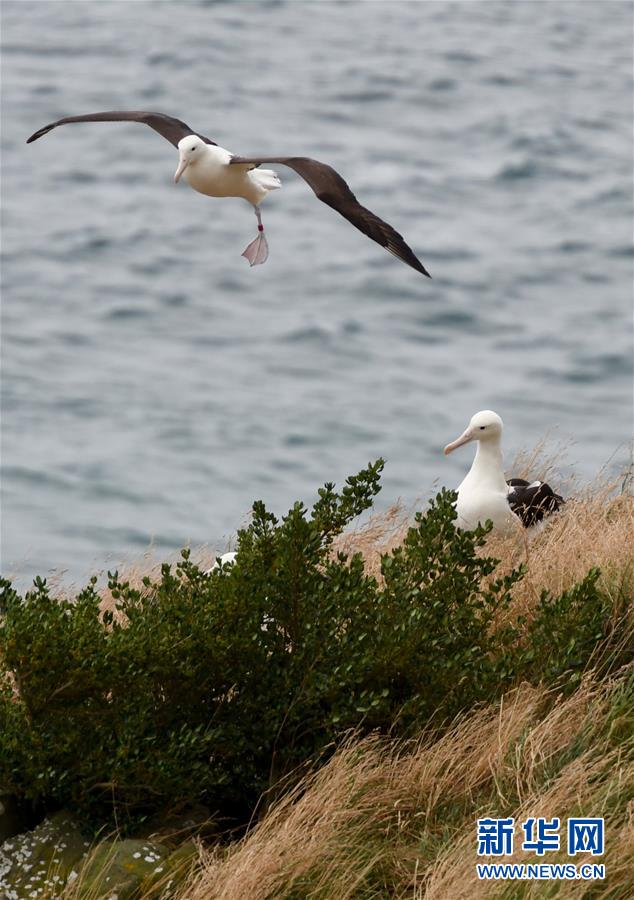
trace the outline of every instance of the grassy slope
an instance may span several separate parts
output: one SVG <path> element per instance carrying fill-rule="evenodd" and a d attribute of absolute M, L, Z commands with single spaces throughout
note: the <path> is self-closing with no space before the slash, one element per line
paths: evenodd
<path fill-rule="evenodd" d="M 589 677 L 576 693 L 561 703 L 543 690 L 524 686 L 500 703 L 478 711 L 459 722 L 439 740 L 402 748 L 370 739 L 344 748 L 301 789 L 272 809 L 250 836 L 224 854 L 210 852 L 204 856 L 205 869 L 181 895 L 192 900 L 278 897 L 311 898 L 393 897 L 437 899 L 498 896 L 544 896 L 544 884 L 502 886 L 476 880 L 475 821 L 481 815 L 526 817 L 533 816 L 605 815 L 606 819 L 606 864 L 609 880 L 590 895 L 596 897 L 632 897 L 634 890 L 634 823 L 627 805 L 634 790 L 634 748 L 627 706 L 633 699 L 632 685 L 627 694 L 619 681 L 600 685 Z M 578 884 L 561 883 L 559 896 L 583 896 Z M 535 855 L 516 852 L 509 862 L 536 862 Z M 569 861 L 564 852 L 548 854 L 544 862 Z"/>
<path fill-rule="evenodd" d="M 500 700 L 460 718 L 441 738 L 423 734 L 416 743 L 402 744 L 372 738 L 351 742 L 337 752 L 325 767 L 276 804 L 242 840 L 224 848 L 201 848 L 200 865 L 176 900 L 287 898 L 402 898 L 444 900 L 456 898 L 545 896 L 627 898 L 634 894 L 634 674 L 631 669 L 602 679 L 590 670 L 575 692 L 564 697 L 555 690 L 523 684 Z M 627 609 L 634 623 L 634 504 L 632 497 L 601 485 L 568 502 L 564 510 L 534 541 L 489 539 L 485 553 L 499 557 L 501 573 L 525 560 L 529 573 L 514 590 L 514 608 L 529 617 L 543 587 L 559 594 L 581 579 L 593 565 L 601 568 L 601 589 L 613 605 L 615 617 Z M 606 882 L 501 883 L 479 882 L 476 877 L 476 819 L 480 816 L 558 816 L 563 820 L 572 815 L 606 816 Z M 370 569 L 377 573 L 381 551 L 398 544 L 407 529 L 406 515 L 397 507 L 341 540 L 342 548 L 362 551 Z M 564 852 L 547 854 L 543 862 L 569 862 Z M 536 856 L 517 851 L 510 861 L 536 862 Z M 71 888 L 64 896 L 70 899 L 78 893 Z"/>
<path fill-rule="evenodd" d="M 590 671 L 577 691 L 565 699 L 552 690 L 523 685 L 497 703 L 462 718 L 439 741 L 424 737 L 412 747 L 371 740 L 351 743 L 289 797 L 273 808 L 246 838 L 226 851 L 203 851 L 204 871 L 196 876 L 181 897 L 190 900 L 280 897 L 295 898 L 397 897 L 442 900 L 453 898 L 548 896 L 626 898 L 634 894 L 634 672 L 627 671 L 603 682 Z M 543 587 L 559 594 L 581 579 L 592 565 L 602 568 L 601 587 L 619 614 L 627 604 L 634 620 L 634 502 L 602 485 L 571 502 L 532 543 L 491 537 L 485 551 L 501 559 L 502 572 L 523 560 L 529 565 L 526 579 L 514 589 L 514 607 L 529 617 Z M 574 882 L 510 884 L 479 882 L 475 874 L 476 851 L 475 820 L 480 816 L 559 816 L 563 821 L 572 815 L 606 816 L 606 882 L 588 886 Z M 360 550 L 376 572 L 381 551 L 400 542 L 406 527 L 405 516 L 396 508 L 343 540 L 347 550 Z M 545 862 L 568 862 L 563 841 L 563 852 L 546 854 Z M 516 851 L 510 862 L 536 862 L 536 856 Z"/>

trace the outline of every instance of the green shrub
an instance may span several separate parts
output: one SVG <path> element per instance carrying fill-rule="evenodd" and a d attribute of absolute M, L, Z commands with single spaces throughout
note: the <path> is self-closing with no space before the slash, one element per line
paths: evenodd
<path fill-rule="evenodd" d="M 511 649 L 506 658 L 511 664 L 511 676 L 531 678 L 536 673 L 540 673 L 543 680 L 554 683 L 567 674 L 566 690 L 570 690 L 579 682 L 582 672 L 590 662 L 601 668 L 614 663 L 630 661 L 620 645 L 626 636 L 627 622 L 624 616 L 612 617 L 613 607 L 598 587 L 600 572 L 598 568 L 592 568 L 580 582 L 557 597 L 544 590 L 529 623 L 522 617 L 505 635 Z M 617 656 L 610 658 L 609 651 L 617 649 Z M 613 639 L 607 642 L 609 636 Z"/>
<path fill-rule="evenodd" d="M 261 503 L 254 503 L 252 523 L 239 533 L 237 563 L 205 575 L 191 560 L 188 550 L 176 566 L 163 565 L 160 580 L 145 579 L 142 591 L 112 574 L 108 581 L 119 614 L 101 613 L 95 578 L 74 600 L 54 598 L 40 578 L 22 598 L 7 581 L 0 582 L 0 789 L 51 806 L 68 805 L 96 823 L 117 824 L 122 830 L 169 806 L 200 800 L 231 821 L 246 822 L 261 795 L 280 778 L 327 753 L 349 729 L 405 732 L 435 715 L 444 720 L 476 701 L 492 697 L 518 677 L 557 678 L 566 667 L 582 668 L 603 632 L 606 610 L 596 599 L 595 575 L 560 598 L 545 598 L 531 627 L 493 628 L 494 617 L 523 573 L 520 569 L 501 579 L 492 578 L 498 561 L 479 554 L 489 528 L 468 533 L 455 530 L 455 494 L 442 490 L 424 514 L 418 514 L 402 545 L 382 558 L 382 584 L 366 572 L 362 556 L 333 553 L 333 540 L 352 520 L 373 504 L 384 462 L 380 460 L 350 479 L 339 493 L 327 483 L 311 511 L 298 502 L 279 522 Z"/>

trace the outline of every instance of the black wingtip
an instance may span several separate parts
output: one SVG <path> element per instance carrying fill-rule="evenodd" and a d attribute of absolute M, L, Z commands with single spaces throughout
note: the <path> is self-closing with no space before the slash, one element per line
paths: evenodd
<path fill-rule="evenodd" d="M 422 263 L 418 258 L 403 240 L 401 236 L 397 235 L 399 239 L 399 243 L 397 246 L 393 241 L 389 240 L 385 243 L 376 238 L 372 238 L 383 245 L 390 253 L 415 270 L 420 273 L 431 279 L 431 275 Z"/>
<path fill-rule="evenodd" d="M 413 264 L 412 262 L 408 263 L 419 272 L 427 277 L 431 279 L 432 277 L 431 275 L 417 257 L 414 257 L 417 263 Z"/>
<path fill-rule="evenodd" d="M 55 127 L 53 123 L 52 125 L 48 125 L 40 129 L 31 135 L 26 141 L 27 144 L 31 143 L 38 139 L 47 133 Z"/>
<path fill-rule="evenodd" d="M 418 272 L 431 279 L 431 275 L 417 257 L 412 254 L 412 256 L 405 256 L 398 253 L 398 257 L 400 259 Z"/>
<path fill-rule="evenodd" d="M 420 260 L 406 244 L 401 237 L 402 245 L 399 249 L 399 251 L 393 254 L 422 274 L 431 279 L 431 275 Z M 393 253 L 392 248 L 388 245 L 388 249 Z"/>

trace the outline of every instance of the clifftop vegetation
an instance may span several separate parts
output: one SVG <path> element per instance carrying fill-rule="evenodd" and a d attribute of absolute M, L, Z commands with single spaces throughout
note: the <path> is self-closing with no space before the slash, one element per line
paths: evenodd
<path fill-rule="evenodd" d="M 354 532 L 351 527 L 380 489 L 381 459 L 347 481 L 341 492 L 326 484 L 311 510 L 298 503 L 280 520 L 257 502 L 249 525 L 238 533 L 236 563 L 206 574 L 189 551 L 155 575 L 110 575 L 106 591 L 94 579 L 72 598 L 39 581 L 21 597 L 6 580 L 0 586 L 0 791 L 25 801 L 41 813 L 69 809 L 88 826 L 135 834 L 157 815 L 201 802 L 211 811 L 220 842 L 206 859 L 207 871 L 183 896 L 329 896 L 327 885 L 341 882 L 336 896 L 411 896 L 425 884 L 433 896 L 457 896 L 441 886 L 460 882 L 476 811 L 487 808 L 506 815 L 552 789 L 574 758 L 598 773 L 588 797 L 623 821 L 624 793 L 606 791 L 616 757 L 632 777 L 632 722 L 625 698 L 632 699 L 632 559 L 633 507 L 631 497 L 598 491 L 572 502 L 532 544 L 498 539 L 483 528 L 469 534 L 454 529 L 454 494 L 444 490 L 410 523 L 393 510 Z M 272 894 L 247 887 L 246 873 L 266 860 Z M 576 789 L 568 781 L 559 796 L 562 811 Z M 238 845 L 226 842 L 248 829 Z"/>

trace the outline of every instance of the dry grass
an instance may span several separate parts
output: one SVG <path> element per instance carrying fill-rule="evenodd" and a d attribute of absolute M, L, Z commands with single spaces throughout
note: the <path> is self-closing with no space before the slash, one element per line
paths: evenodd
<path fill-rule="evenodd" d="M 634 897 L 634 747 L 631 718 L 618 708 L 618 684 L 597 682 L 589 674 L 578 691 L 563 701 L 550 691 L 524 686 L 491 706 L 471 713 L 438 740 L 423 738 L 416 747 L 385 743 L 372 738 L 345 746 L 324 767 L 274 806 L 244 840 L 226 850 L 215 849 L 204 856 L 204 868 L 181 895 L 181 900 L 264 898 L 362 898 L 388 897 L 435 900 L 503 896 L 544 896 L 543 883 L 508 884 L 479 881 L 476 876 L 475 819 L 482 815 L 514 816 L 521 821 L 530 815 L 566 818 L 573 813 L 606 817 L 606 883 L 593 885 L 592 897 Z M 572 587 L 594 566 L 600 566 L 602 587 L 619 607 L 623 597 L 631 598 L 634 581 L 634 498 L 602 480 L 590 488 L 569 493 L 566 506 L 531 542 L 490 536 L 483 551 L 502 560 L 497 574 L 526 561 L 529 573 L 514 590 L 514 611 L 529 615 L 544 587 L 557 594 Z M 399 505 L 339 539 L 338 549 L 363 553 L 368 569 L 380 578 L 380 555 L 401 543 L 412 515 Z M 580 897 L 588 888 L 572 881 L 550 886 L 557 897 Z M 518 851 L 504 862 L 535 862 L 535 856 Z M 569 862 L 564 852 L 548 854 L 547 862 Z M 539 466 L 538 477 L 547 478 L 550 465 Z M 527 466 L 535 476 L 535 457 L 528 457 Z"/>
<path fill-rule="evenodd" d="M 589 677 L 574 695 L 560 703 L 547 691 L 524 686 L 502 700 L 461 720 L 439 740 L 423 739 L 416 745 L 397 745 L 370 738 L 344 747 L 319 771 L 276 805 L 245 839 L 227 850 L 207 853 L 203 869 L 181 895 L 181 900 L 235 900 L 279 897 L 312 898 L 393 897 L 432 900 L 491 897 L 501 892 L 501 886 L 476 879 L 476 820 L 479 815 L 558 816 L 563 820 L 575 811 L 606 816 L 606 864 L 609 880 L 600 896 L 627 897 L 634 888 L 634 844 L 632 840 L 632 813 L 623 797 L 634 790 L 634 745 L 610 740 L 610 725 L 618 689 L 616 683 L 600 684 Z M 535 861 L 534 855 L 517 852 L 509 861 Z M 564 884 L 559 896 L 580 896 Z M 546 861 L 569 861 L 557 852 Z"/>
<path fill-rule="evenodd" d="M 566 447 L 549 451 L 545 443 L 540 443 L 532 450 L 518 454 L 508 470 L 516 476 L 548 481 L 566 496 L 566 503 L 560 512 L 549 519 L 547 525 L 527 541 L 525 535 L 504 539 L 492 534 L 482 551 L 501 560 L 496 575 L 504 574 L 524 562 L 529 570 L 523 582 L 514 589 L 514 605 L 511 612 L 529 613 L 544 588 L 558 595 L 582 579 L 592 566 L 601 568 L 603 586 L 611 592 L 622 583 L 626 591 L 634 586 L 634 496 L 631 472 L 612 480 L 600 475 L 593 485 L 580 487 L 573 475 L 564 477 L 561 473 Z M 426 508 L 426 501 L 419 499 L 409 508 L 399 501 L 383 512 L 371 515 L 362 525 L 343 534 L 335 541 L 334 550 L 363 554 L 368 573 L 380 580 L 381 556 L 401 544 L 417 510 Z M 140 561 L 120 569 L 121 577 L 139 590 L 143 590 L 142 578 L 146 576 L 159 581 L 162 561 L 177 564 L 181 554 L 175 553 L 166 560 L 158 560 L 151 548 Z M 227 548 L 196 547 L 192 549 L 191 559 L 202 569 L 208 569 Z M 115 602 L 105 586 L 101 591 L 103 610 L 115 611 Z"/>
<path fill-rule="evenodd" d="M 572 813 L 606 817 L 606 882 L 592 884 L 592 898 L 634 897 L 634 750 L 631 713 L 619 707 L 619 681 L 599 682 L 589 673 L 576 692 L 563 700 L 548 689 L 524 685 L 496 703 L 462 718 L 442 737 L 423 736 L 416 745 L 403 745 L 371 738 L 346 744 L 322 769 L 307 778 L 271 807 L 244 839 L 227 847 L 201 851 L 201 866 L 177 900 L 263 900 L 276 897 L 300 900 L 391 897 L 412 900 L 455 900 L 502 896 L 513 898 L 546 896 L 543 883 L 496 883 L 477 880 L 475 821 L 479 816 L 559 816 L 563 823 Z M 513 591 L 513 614 L 530 616 L 543 588 L 558 594 L 572 587 L 594 566 L 601 568 L 601 587 L 614 601 L 615 611 L 634 595 L 634 499 L 621 482 L 600 481 L 582 490 L 569 483 L 565 508 L 531 541 L 490 536 L 482 552 L 500 559 L 497 576 L 524 562 L 528 573 Z M 336 549 L 363 553 L 367 570 L 380 579 L 380 555 L 401 543 L 414 512 L 398 505 L 339 538 Z M 513 465 L 514 473 L 549 479 L 561 489 L 561 481 L 552 475 L 557 458 L 545 460 L 539 449 Z M 548 896 L 581 897 L 590 887 L 574 882 L 551 883 Z M 201 549 L 192 556 L 206 568 L 216 555 Z M 504 862 L 536 862 L 536 856 L 518 851 Z M 564 852 L 547 854 L 545 862 L 570 862 Z M 141 575 L 133 570 L 124 577 L 141 586 Z M 104 591 L 104 608 L 112 605 Z"/>
<path fill-rule="evenodd" d="M 546 525 L 528 540 L 523 533 L 517 537 L 502 538 L 495 534 L 490 535 L 482 552 L 501 560 L 495 576 L 504 575 L 522 563 L 528 568 L 524 580 L 513 589 L 514 602 L 508 613 L 529 615 L 544 588 L 557 596 L 580 581 L 593 566 L 601 569 L 601 587 L 617 602 L 619 593 L 632 595 L 634 586 L 634 495 L 621 491 L 623 479 L 611 481 L 599 479 L 592 485 L 567 492 L 567 502 L 559 512 L 549 518 Z M 412 520 L 412 513 L 400 505 L 395 505 L 383 514 L 374 516 L 363 526 L 342 536 L 336 544 L 336 549 L 362 553 L 366 562 L 366 570 L 380 580 L 380 557 L 401 543 Z M 535 451 L 513 467 L 513 472 L 523 474 L 525 470 L 543 479 L 551 477 L 556 457 L 548 459 L 540 464 Z"/>
<path fill-rule="evenodd" d="M 569 497 L 565 506 L 530 543 L 520 537 L 503 539 L 495 535 L 489 537 L 483 552 L 501 560 L 496 575 L 504 574 L 521 563 L 527 564 L 527 575 L 513 591 L 514 604 L 510 612 L 528 614 L 544 588 L 558 595 L 577 582 L 594 566 L 601 568 L 603 587 L 611 593 L 621 585 L 626 593 L 634 582 L 634 552 L 632 548 L 634 529 L 634 497 L 628 494 L 616 494 L 617 483 L 600 482 Z M 380 579 L 381 556 L 399 545 L 412 521 L 414 512 L 396 503 L 383 513 L 374 515 L 359 528 L 345 533 L 335 543 L 335 550 L 363 554 L 367 572 Z M 142 578 L 146 576 L 160 580 L 160 563 L 148 554 L 142 561 L 121 572 L 122 577 L 139 590 L 143 589 Z M 217 556 L 207 548 L 196 548 L 191 558 L 203 568 L 209 568 Z M 101 591 L 103 609 L 115 612 L 115 602 L 105 586 Z M 181 556 L 175 554 L 171 562 L 176 563 Z"/>

